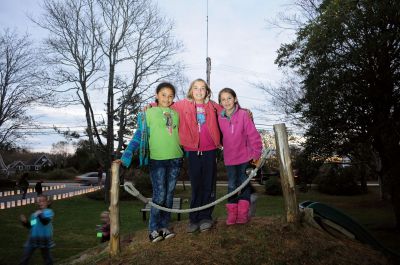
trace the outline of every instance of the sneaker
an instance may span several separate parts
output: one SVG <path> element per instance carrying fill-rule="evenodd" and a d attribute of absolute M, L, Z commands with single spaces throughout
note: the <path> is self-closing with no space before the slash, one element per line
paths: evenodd
<path fill-rule="evenodd" d="M 187 232 L 189 233 L 193 233 L 199 230 L 199 225 L 196 223 L 189 223 L 188 227 L 187 228 Z"/>
<path fill-rule="evenodd" d="M 163 237 L 160 232 L 159 232 L 155 230 L 153 231 L 149 234 L 149 238 L 151 242 L 157 242 L 163 240 Z"/>
<path fill-rule="evenodd" d="M 200 228 L 200 232 L 204 232 L 210 230 L 212 228 L 213 222 L 210 220 L 206 220 L 202 221 L 199 228 Z"/>
<path fill-rule="evenodd" d="M 164 239 L 167 239 L 175 237 L 176 234 L 165 228 L 165 229 L 162 230 L 162 235 Z"/>

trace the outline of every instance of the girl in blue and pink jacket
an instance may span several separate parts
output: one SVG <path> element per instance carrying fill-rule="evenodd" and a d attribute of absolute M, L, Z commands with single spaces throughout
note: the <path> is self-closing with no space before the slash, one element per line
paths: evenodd
<path fill-rule="evenodd" d="M 228 182 L 228 193 L 234 190 L 239 186 L 247 179 L 246 170 L 250 162 L 256 162 L 260 158 L 262 151 L 262 144 L 261 137 L 255 127 L 253 121 L 246 110 L 240 108 L 235 91 L 229 88 L 224 88 L 219 93 L 219 103 L 225 108 L 218 116 L 219 126 L 223 136 L 223 146 L 224 162 L 227 168 Z M 251 192 L 248 184 L 240 193 L 229 198 L 226 206 L 227 212 L 227 216 L 226 225 L 232 225 L 236 223 L 243 224 L 248 222 L 248 215 L 250 203 L 250 198 Z"/>

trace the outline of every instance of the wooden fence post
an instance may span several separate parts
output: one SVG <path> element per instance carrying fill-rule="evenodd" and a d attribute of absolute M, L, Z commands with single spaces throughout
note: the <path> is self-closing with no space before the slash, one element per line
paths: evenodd
<path fill-rule="evenodd" d="M 279 158 L 280 170 L 280 176 L 284 199 L 286 216 L 286 221 L 289 223 L 297 223 L 299 220 L 299 212 L 297 203 L 293 173 L 291 162 L 289 146 L 288 142 L 288 138 L 285 124 L 283 123 L 281 124 L 276 124 L 272 127 L 274 127 L 277 154 Z"/>
<path fill-rule="evenodd" d="M 113 161 L 111 171 L 112 172 L 111 177 L 110 204 L 109 208 L 110 212 L 110 241 L 109 246 L 110 256 L 114 256 L 119 255 L 120 251 L 120 223 L 119 216 L 120 218 L 119 209 L 119 173 L 120 163 Z"/>

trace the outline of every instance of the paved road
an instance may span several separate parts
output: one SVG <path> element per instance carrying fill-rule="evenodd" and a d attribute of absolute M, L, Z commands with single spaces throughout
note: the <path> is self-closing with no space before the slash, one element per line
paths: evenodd
<path fill-rule="evenodd" d="M 44 189 L 44 187 L 52 187 L 52 190 L 43 191 L 43 194 L 50 196 L 53 198 L 55 194 L 56 195 L 69 194 L 73 195 L 72 194 L 78 191 L 83 191 L 93 187 L 89 186 L 82 186 L 81 184 L 70 182 L 44 182 L 42 185 Z M 22 193 L 18 194 L 5 196 L 3 190 L 3 195 L 0 199 L 0 203 L 5 203 L 20 200 L 22 199 Z M 27 193 L 26 199 L 36 198 L 37 197 L 36 192 L 31 192 Z M 30 183 L 30 188 L 34 188 L 35 183 Z"/>

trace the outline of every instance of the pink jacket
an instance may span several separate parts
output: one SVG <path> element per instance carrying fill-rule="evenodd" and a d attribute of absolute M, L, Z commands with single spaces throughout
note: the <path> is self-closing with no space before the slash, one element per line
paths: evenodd
<path fill-rule="evenodd" d="M 225 165 L 238 165 L 249 161 L 253 159 L 259 159 L 262 152 L 262 143 L 260 135 L 256 129 L 254 124 L 247 111 L 237 107 L 234 113 L 229 120 L 221 111 L 218 117 L 218 121 L 223 137 L 223 147 Z"/>
<path fill-rule="evenodd" d="M 180 143 L 184 148 L 188 147 L 192 149 L 196 149 L 199 147 L 200 139 L 199 132 L 196 115 L 197 115 L 195 106 L 195 102 L 187 99 L 183 99 L 174 103 L 171 108 L 175 110 L 179 113 L 179 133 Z M 218 126 L 218 122 L 217 118 L 218 114 L 222 109 L 222 107 L 213 101 L 209 101 L 204 104 L 205 108 L 206 116 L 206 124 L 212 139 L 216 147 L 216 148 L 221 146 L 220 139 L 220 131 Z"/>

